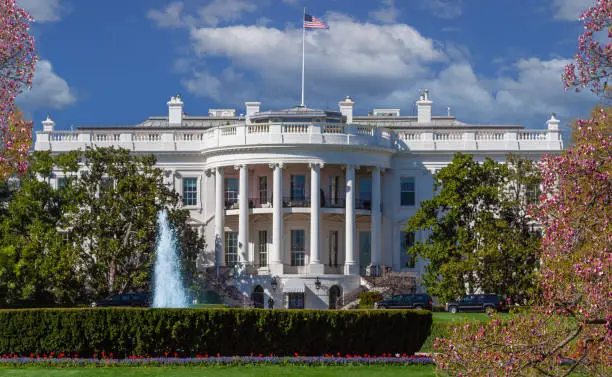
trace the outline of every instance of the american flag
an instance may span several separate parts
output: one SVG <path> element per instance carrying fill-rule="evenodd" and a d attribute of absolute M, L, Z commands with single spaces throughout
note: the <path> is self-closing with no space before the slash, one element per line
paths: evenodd
<path fill-rule="evenodd" d="M 311 15 L 305 14 L 304 23 L 304 28 L 307 29 L 329 29 L 329 27 L 324 21 L 317 18 Z"/>

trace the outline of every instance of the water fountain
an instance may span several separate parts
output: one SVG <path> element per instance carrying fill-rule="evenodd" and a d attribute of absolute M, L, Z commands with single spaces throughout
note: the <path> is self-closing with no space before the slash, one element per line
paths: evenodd
<path fill-rule="evenodd" d="M 156 248 L 153 282 L 154 282 L 152 307 L 157 308 L 186 308 L 189 306 L 187 296 L 183 284 L 181 274 L 179 258 L 177 247 L 177 238 L 175 232 L 170 226 L 166 210 L 159 212 L 157 216 L 157 224 L 159 232 Z"/>

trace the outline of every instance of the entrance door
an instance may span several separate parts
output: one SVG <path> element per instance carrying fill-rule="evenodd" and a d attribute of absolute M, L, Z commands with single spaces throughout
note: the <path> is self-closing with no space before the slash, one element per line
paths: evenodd
<path fill-rule="evenodd" d="M 359 261 L 361 274 L 365 276 L 366 268 L 370 263 L 371 261 L 371 234 L 368 230 L 368 232 L 359 232 Z"/>
<path fill-rule="evenodd" d="M 336 285 L 335 285 L 331 287 L 330 286 L 329 295 L 329 309 L 340 309 L 342 306 L 342 290 L 340 286 Z"/>
<path fill-rule="evenodd" d="M 259 308 L 263 309 L 264 307 L 264 289 L 259 285 L 257 285 L 254 289 L 252 294 L 251 297 L 254 309 L 255 308 Z"/>

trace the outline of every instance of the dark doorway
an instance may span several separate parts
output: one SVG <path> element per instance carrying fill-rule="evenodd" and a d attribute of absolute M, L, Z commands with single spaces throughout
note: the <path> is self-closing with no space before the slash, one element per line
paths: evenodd
<path fill-rule="evenodd" d="M 335 285 L 329 288 L 329 309 L 337 309 L 341 308 L 343 304 L 342 301 L 342 289 L 339 285 Z"/>
<path fill-rule="evenodd" d="M 259 308 L 263 309 L 264 307 L 264 290 L 261 285 L 257 285 L 253 290 L 253 292 L 251 296 L 252 303 L 254 308 Z"/>

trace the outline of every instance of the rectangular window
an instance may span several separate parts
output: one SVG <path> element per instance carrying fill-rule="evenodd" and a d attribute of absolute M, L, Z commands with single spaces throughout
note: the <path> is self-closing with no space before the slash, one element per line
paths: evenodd
<path fill-rule="evenodd" d="M 259 198 L 260 204 L 263 204 L 268 203 L 268 187 L 267 182 L 268 184 L 267 176 L 260 176 L 259 179 Z"/>
<path fill-rule="evenodd" d="M 415 206 L 415 178 L 411 177 L 400 177 L 401 193 L 401 206 Z"/>
<path fill-rule="evenodd" d="M 197 205 L 197 178 L 183 178 L 183 205 L 191 206 Z"/>
<path fill-rule="evenodd" d="M 238 193 L 239 183 L 238 178 L 225 178 L 224 187 L 224 197 L 226 208 L 233 208 L 234 204 L 238 203 Z"/>
<path fill-rule="evenodd" d="M 225 232 L 225 260 L 226 266 L 233 267 L 237 264 L 238 260 L 238 232 Z"/>
<path fill-rule="evenodd" d="M 329 234 L 329 265 L 332 266 L 336 267 L 338 264 L 338 231 L 332 230 Z"/>
<path fill-rule="evenodd" d="M 258 246 L 259 258 L 259 262 L 260 266 L 264 267 L 268 265 L 268 250 L 267 231 L 263 230 L 265 231 L 259 231 L 258 234 L 258 239 L 259 243 Z"/>
<path fill-rule="evenodd" d="M 304 309 L 304 293 L 288 293 L 288 308 L 291 309 Z"/>
<path fill-rule="evenodd" d="M 291 182 L 290 180 L 291 187 L 290 191 L 291 195 L 290 199 L 293 200 L 304 201 L 306 197 L 305 186 L 305 175 L 291 175 Z"/>
<path fill-rule="evenodd" d="M 339 205 L 339 176 L 329 176 L 329 198 L 330 204 L 333 208 Z"/>
<path fill-rule="evenodd" d="M 107 177 L 103 177 L 101 180 L 100 187 L 100 193 L 106 193 L 112 190 L 113 188 L 113 181 L 112 179 Z"/>
<path fill-rule="evenodd" d="M 358 196 L 356 199 L 356 208 L 369 210 L 371 209 L 372 189 L 372 181 L 371 177 L 359 177 L 358 182 L 359 187 L 358 188 Z"/>
<path fill-rule="evenodd" d="M 65 177 L 59 177 L 57 181 L 58 190 L 66 186 L 67 184 L 67 178 Z"/>
<path fill-rule="evenodd" d="M 526 200 L 527 204 L 537 204 L 539 200 L 539 197 L 541 193 L 539 184 L 532 184 L 527 186 L 525 194 L 526 194 Z"/>
<path fill-rule="evenodd" d="M 291 266 L 304 266 L 305 262 L 305 232 L 302 228 L 301 230 L 291 230 Z"/>
<path fill-rule="evenodd" d="M 412 255 L 408 254 L 407 250 L 413 246 L 415 242 L 415 236 L 414 232 L 403 232 L 402 230 L 401 235 L 400 246 L 400 268 L 415 268 L 415 261 Z"/>

